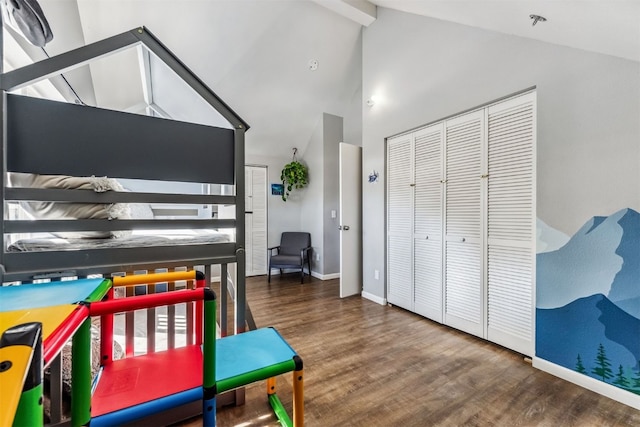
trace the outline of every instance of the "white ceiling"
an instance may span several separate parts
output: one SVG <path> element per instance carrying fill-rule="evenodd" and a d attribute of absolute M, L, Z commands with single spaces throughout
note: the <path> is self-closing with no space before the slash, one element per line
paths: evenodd
<path fill-rule="evenodd" d="M 247 151 L 248 155 L 288 157 L 293 146 L 303 152 L 323 112 L 342 115 L 359 92 L 361 80 L 361 25 L 372 21 L 376 11 L 371 4 L 496 31 L 640 61 L 640 1 L 572 0 L 539 1 L 519 0 L 373 0 L 369 3 L 358 0 L 38 0 L 53 27 L 54 39 L 47 47 L 49 54 L 57 54 L 141 26 L 148 28 L 252 127 L 247 134 Z M 135 50 L 91 65 L 67 77 L 85 102 L 109 108 L 129 109 L 143 102 L 144 87 L 139 74 L 131 73 L 132 64 L 137 65 L 138 57 Z M 163 93 L 163 102 L 174 114 L 189 117 L 192 103 L 170 104 L 184 98 Z M 529 14 L 544 15 L 548 21 L 532 26 Z M 309 70 L 309 62 L 312 58 L 320 63 L 316 71 Z"/>
<path fill-rule="evenodd" d="M 380 6 L 490 30 L 520 36 L 571 47 L 620 57 L 640 61 L 640 1 L 635 0 L 438 0 L 370 0 L 370 2 Z M 548 20 L 532 26 L 531 14 L 543 16 Z"/>

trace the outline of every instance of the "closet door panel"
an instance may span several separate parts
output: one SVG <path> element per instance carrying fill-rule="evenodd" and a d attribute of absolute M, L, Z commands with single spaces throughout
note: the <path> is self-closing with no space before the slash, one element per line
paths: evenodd
<path fill-rule="evenodd" d="M 420 240 L 414 239 L 414 311 L 423 316 L 442 323 L 442 242 L 433 240 Z"/>
<path fill-rule="evenodd" d="M 260 275 L 267 273 L 267 169 L 264 167 L 257 167 L 253 169 L 252 180 L 252 227 L 252 254 L 253 274 Z"/>
<path fill-rule="evenodd" d="M 524 354 L 532 356 L 532 341 L 532 319 L 532 291 L 531 280 L 532 274 L 531 249 L 527 247 L 518 248 L 512 245 L 503 246 L 495 243 L 488 246 L 488 261 L 487 282 L 488 290 L 487 339 Z"/>
<path fill-rule="evenodd" d="M 481 188 L 483 133 L 483 113 L 479 111 L 446 121 L 445 150 L 446 188 L 445 201 L 445 277 L 444 281 L 445 303 L 444 323 L 480 337 L 484 335 L 484 302 L 482 272 L 482 193 Z"/>
<path fill-rule="evenodd" d="M 487 292 L 488 298 L 487 339 L 527 355 L 533 355 L 533 328 L 534 226 L 535 222 L 534 181 L 535 94 L 531 93 L 493 106 L 488 109 L 488 131 L 487 244 Z"/>
<path fill-rule="evenodd" d="M 442 323 L 442 186 L 442 155 L 443 123 L 419 131 L 414 134 L 414 234 L 414 311 L 419 314 Z"/>
<path fill-rule="evenodd" d="M 413 310 L 413 288 L 412 265 L 413 254 L 412 245 L 412 233 L 413 225 L 412 212 L 413 208 L 412 165 L 412 135 L 405 135 L 388 140 L 387 145 L 387 300 L 391 303 L 410 310 Z"/>
<path fill-rule="evenodd" d="M 413 310 L 412 295 L 412 260 L 411 241 L 409 237 L 395 236 L 389 236 L 388 241 L 388 257 L 387 266 L 388 270 L 387 295 L 388 302 L 409 310 Z"/>
<path fill-rule="evenodd" d="M 478 336 L 483 336 L 483 302 L 481 273 L 480 244 L 476 242 L 464 242 L 446 241 L 447 252 L 446 271 L 446 289 L 445 324 Z"/>
<path fill-rule="evenodd" d="M 245 246 L 246 250 L 245 263 L 245 273 L 248 277 L 253 274 L 253 260 L 252 256 L 253 240 L 253 199 L 252 194 L 253 188 L 252 184 L 253 168 L 251 167 L 245 166 L 244 175 L 245 173 Z"/>
<path fill-rule="evenodd" d="M 246 272 L 248 276 L 267 274 L 267 179 L 267 170 L 265 167 L 245 166 L 245 220 Z"/>

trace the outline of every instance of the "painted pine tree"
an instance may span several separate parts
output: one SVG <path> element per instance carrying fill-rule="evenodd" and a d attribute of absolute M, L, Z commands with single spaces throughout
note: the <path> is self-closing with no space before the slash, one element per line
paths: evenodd
<path fill-rule="evenodd" d="M 604 383 L 609 379 L 613 378 L 613 373 L 610 367 L 611 365 L 606 355 L 604 346 L 600 343 L 598 348 L 598 352 L 596 358 L 596 366 L 592 369 L 591 373 L 596 375 L 601 378 Z"/>
<path fill-rule="evenodd" d="M 613 382 L 613 384 L 618 386 L 622 388 L 629 388 L 630 383 L 629 382 L 625 376 L 624 373 L 622 365 L 619 365 L 619 369 L 615 379 Z"/>
<path fill-rule="evenodd" d="M 635 373 L 634 377 L 633 378 L 633 387 L 638 389 L 639 391 L 640 389 L 640 368 L 638 368 Z"/>
<path fill-rule="evenodd" d="M 578 354 L 577 359 L 576 367 L 575 370 L 580 373 L 585 374 L 587 374 L 586 370 L 583 364 L 581 359 L 580 354 Z"/>

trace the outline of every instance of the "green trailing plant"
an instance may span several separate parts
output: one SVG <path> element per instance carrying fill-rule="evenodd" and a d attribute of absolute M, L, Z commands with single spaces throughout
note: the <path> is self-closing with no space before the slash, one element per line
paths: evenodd
<path fill-rule="evenodd" d="M 286 202 L 287 199 L 293 189 L 299 189 L 305 187 L 308 182 L 308 170 L 307 166 L 299 162 L 296 158 L 297 149 L 294 148 L 294 152 L 292 161 L 284 166 L 281 173 L 281 179 L 283 186 L 282 200 Z"/>

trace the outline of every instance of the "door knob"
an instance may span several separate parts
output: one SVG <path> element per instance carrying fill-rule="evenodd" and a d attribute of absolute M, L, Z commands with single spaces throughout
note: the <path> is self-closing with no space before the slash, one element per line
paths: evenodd
<path fill-rule="evenodd" d="M 338 230 L 342 230 L 342 226 L 338 226 Z"/>
<path fill-rule="evenodd" d="M 342 227 L 342 229 L 346 231 L 349 230 L 350 227 L 345 225 L 345 226 Z"/>

